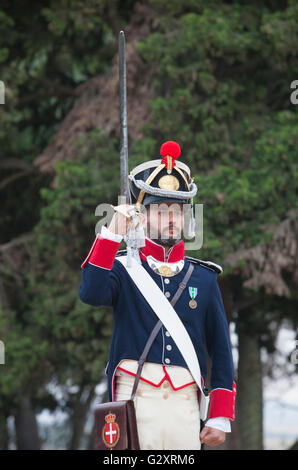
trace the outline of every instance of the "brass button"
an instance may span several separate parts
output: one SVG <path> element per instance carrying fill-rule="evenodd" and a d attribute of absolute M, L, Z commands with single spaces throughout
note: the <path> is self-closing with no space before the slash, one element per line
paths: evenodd
<path fill-rule="evenodd" d="M 163 385 L 163 388 L 168 388 L 169 386 L 169 382 L 167 381 L 165 381 Z"/>
<path fill-rule="evenodd" d="M 163 396 L 164 399 L 167 399 L 169 395 L 167 394 L 169 393 L 164 393 Z"/>

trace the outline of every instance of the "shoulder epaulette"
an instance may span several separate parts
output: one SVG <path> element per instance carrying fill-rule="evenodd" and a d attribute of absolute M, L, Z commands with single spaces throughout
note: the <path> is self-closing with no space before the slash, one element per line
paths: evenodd
<path fill-rule="evenodd" d="M 185 256 L 185 258 L 186 258 L 190 261 L 200 265 L 206 268 L 208 268 L 217 273 L 220 274 L 224 271 L 223 270 L 221 266 L 213 262 L 209 261 L 205 261 L 195 258 L 189 256 Z"/>
<path fill-rule="evenodd" d="M 127 249 L 123 249 L 125 250 L 119 250 L 116 255 L 116 257 L 126 255 L 127 253 Z"/>

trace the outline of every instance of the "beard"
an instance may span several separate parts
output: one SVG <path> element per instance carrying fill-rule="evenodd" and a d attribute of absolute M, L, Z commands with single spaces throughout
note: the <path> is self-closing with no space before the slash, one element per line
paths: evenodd
<path fill-rule="evenodd" d="M 161 238 L 154 239 L 152 238 L 151 240 L 156 243 L 163 246 L 170 246 L 170 247 L 175 245 L 176 244 L 181 241 L 181 239 L 173 238 L 166 239 L 164 238 L 159 239 Z"/>
<path fill-rule="evenodd" d="M 173 246 L 181 241 L 181 235 L 180 237 L 168 236 L 167 237 L 163 236 L 162 235 L 160 230 L 159 230 L 156 238 L 150 238 L 152 241 L 162 246 L 168 246 L 172 247 Z"/>

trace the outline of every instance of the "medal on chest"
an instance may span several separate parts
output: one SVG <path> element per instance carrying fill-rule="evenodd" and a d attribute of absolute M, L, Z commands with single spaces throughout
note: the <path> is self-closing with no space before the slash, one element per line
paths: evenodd
<path fill-rule="evenodd" d="M 188 290 L 189 290 L 189 294 L 191 298 L 191 300 L 189 302 L 189 307 L 193 309 L 195 309 L 197 306 L 197 301 L 195 299 L 196 295 L 197 297 L 198 289 L 195 287 L 189 287 Z"/>

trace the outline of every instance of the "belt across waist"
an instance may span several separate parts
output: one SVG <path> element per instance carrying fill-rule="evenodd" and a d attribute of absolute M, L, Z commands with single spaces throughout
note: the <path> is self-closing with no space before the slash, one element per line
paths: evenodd
<path fill-rule="evenodd" d="M 188 369 L 178 366 L 164 366 L 163 364 L 159 364 L 146 362 L 143 367 L 141 377 L 140 379 L 156 387 L 160 387 L 165 380 L 168 380 L 174 390 L 176 390 L 195 384 L 195 382 L 191 374 Z M 120 375 L 127 374 L 125 375 L 135 376 L 138 368 L 138 362 L 133 360 L 123 360 L 119 365 L 116 372 L 116 375 Z"/>

